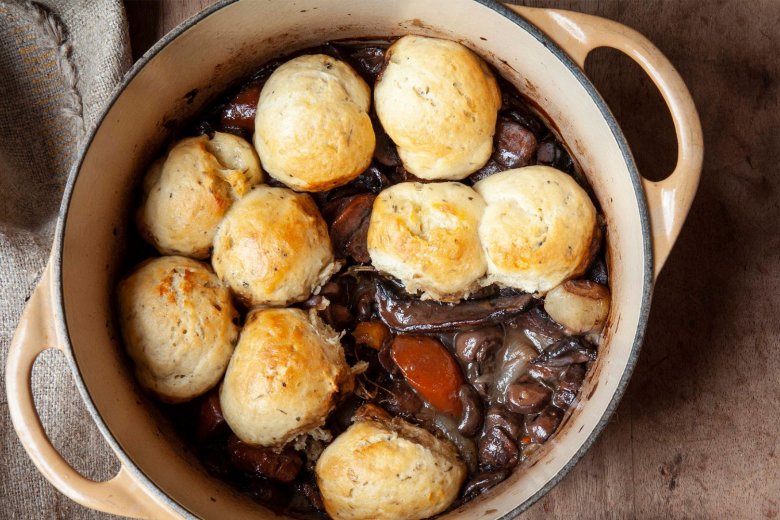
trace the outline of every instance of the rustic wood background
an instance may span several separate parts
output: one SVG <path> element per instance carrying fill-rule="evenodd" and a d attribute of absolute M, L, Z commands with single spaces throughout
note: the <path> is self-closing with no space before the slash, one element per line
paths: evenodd
<path fill-rule="evenodd" d="M 522 518 L 777 518 L 780 511 L 780 210 L 780 106 L 780 0 L 530 0 L 529 5 L 571 9 L 610 18 L 637 29 L 657 45 L 677 67 L 693 94 L 703 122 L 706 153 L 701 185 L 686 226 L 656 286 L 648 333 L 637 369 L 619 409 L 593 448 L 563 481 L 525 514 Z M 663 178 L 674 166 L 676 151 L 671 121 L 657 92 L 633 62 L 613 51 L 598 50 L 589 58 L 587 71 L 622 124 L 642 172 L 653 178 Z M 169 30 L 214 0 L 127 0 L 134 57 L 138 57 Z M 7 499 L 13 518 L 109 518 L 73 504 L 47 485 L 31 466 L 27 492 Z M 66 435 L 54 440 L 78 468 L 93 468 L 98 460 L 107 460 L 102 471 L 87 471 L 93 478 L 110 475 L 111 462 L 103 446 L 83 452 L 68 446 Z M 35 509 L 25 509 L 29 489 L 38 489 Z"/>

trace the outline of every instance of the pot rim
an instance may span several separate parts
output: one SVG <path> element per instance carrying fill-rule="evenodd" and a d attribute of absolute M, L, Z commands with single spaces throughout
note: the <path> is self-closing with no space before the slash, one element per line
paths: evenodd
<path fill-rule="evenodd" d="M 649 316 L 653 285 L 653 263 L 652 238 L 649 214 L 642 181 L 624 134 L 607 104 L 584 72 L 565 51 L 534 25 L 497 0 L 472 0 L 491 9 L 531 35 L 563 63 L 589 95 L 608 125 L 625 161 L 638 205 L 642 234 L 644 276 L 638 324 L 629 356 L 615 391 L 605 411 L 591 433 L 564 467 L 537 492 L 499 519 L 510 520 L 526 510 L 558 484 L 581 459 L 598 438 L 618 406 L 625 392 L 639 356 Z M 125 74 L 115 88 L 96 122 L 79 148 L 77 158 L 68 176 L 58 216 L 52 250 L 54 301 L 54 309 L 58 334 L 77 388 L 86 408 L 100 432 L 124 468 L 159 501 L 184 518 L 197 518 L 185 506 L 174 500 L 155 484 L 134 462 L 122 448 L 102 418 L 85 384 L 79 367 L 74 358 L 66 317 L 62 275 L 64 233 L 74 187 L 88 150 L 107 115 L 130 82 L 160 52 L 183 33 L 217 11 L 240 0 L 220 0 L 174 28 L 151 47 Z"/>

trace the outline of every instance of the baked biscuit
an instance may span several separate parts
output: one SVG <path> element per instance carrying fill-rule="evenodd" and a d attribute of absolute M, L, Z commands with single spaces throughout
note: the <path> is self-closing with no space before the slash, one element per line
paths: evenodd
<path fill-rule="evenodd" d="M 308 315 L 298 308 L 256 310 L 249 314 L 220 390 L 220 399 L 223 415 L 234 433 L 244 442 L 265 446 L 281 446 L 296 436 L 323 425 L 327 415 L 334 408 L 337 392 L 350 390 L 353 378 L 350 368 L 346 362 L 339 335 L 318 319 L 313 312 Z"/>
<path fill-rule="evenodd" d="M 456 448 L 448 442 L 438 439 L 423 429 L 396 418 L 388 420 L 364 418 L 358 420 L 328 446 L 317 461 L 316 475 L 326 512 L 336 520 L 394 520 L 399 519 L 416 520 L 431 517 L 445 510 L 455 499 L 466 476 L 466 467 L 458 456 Z"/>
<path fill-rule="evenodd" d="M 339 266 L 335 262 L 327 227 L 310 195 L 297 193 L 285 188 L 263 186 L 257 187 L 234 205 L 219 225 L 214 241 L 212 264 L 217 274 L 245 304 L 250 306 L 261 305 L 282 306 L 308 298 L 314 290 L 326 282 Z"/>
<path fill-rule="evenodd" d="M 208 257 L 217 226 L 234 201 L 240 198 L 263 179 L 258 157 L 250 143 L 232 134 L 215 132 L 213 138 L 204 135 L 180 140 L 166 155 L 151 166 L 143 182 L 143 200 L 137 214 L 137 222 L 141 234 L 163 254 L 178 254 L 202 259 Z"/>
<path fill-rule="evenodd" d="M 469 187 L 458 182 L 426 183 L 399 183 L 381 192 L 374 202 L 368 233 L 368 249 L 372 263 L 379 270 L 388 273 L 402 281 L 408 292 L 422 291 L 422 298 L 456 302 L 478 287 L 478 280 L 486 273 L 486 263 L 479 240 L 478 229 L 485 207 L 482 197 Z"/>
<path fill-rule="evenodd" d="M 416 176 L 425 179 L 460 180 L 481 168 L 488 160 L 492 152 L 497 113 L 501 105 L 501 95 L 494 77 L 486 64 L 474 53 L 459 43 L 446 40 L 417 36 L 404 36 L 389 48 L 386 55 L 386 68 L 375 86 L 374 95 L 376 111 L 384 129 L 398 147 L 398 152 L 405 168 Z"/>
<path fill-rule="evenodd" d="M 487 283 L 497 283 L 531 293 L 547 291 L 564 281 L 583 272 L 591 259 L 593 241 L 597 239 L 596 209 L 588 195 L 571 176 L 549 166 L 530 166 L 524 168 L 509 170 L 491 176 L 475 184 L 474 189 L 481 194 L 487 205 L 479 230 L 479 234 L 487 261 Z"/>
<path fill-rule="evenodd" d="M 261 91 L 255 122 L 254 143 L 264 168 L 271 176 L 298 191 L 324 191 L 346 183 L 355 178 L 370 165 L 375 145 L 375 136 L 368 112 L 370 104 L 370 90 L 364 80 L 346 63 L 325 55 L 303 55 L 287 62 L 274 71 Z"/>
<path fill-rule="evenodd" d="M 227 366 L 238 337 L 237 313 L 232 304 L 229 292 L 206 264 L 179 256 L 169 256 L 146 260 L 118 285 L 118 304 L 121 329 L 127 351 L 134 363 L 136 375 L 141 386 L 158 396 L 161 400 L 174 403 L 190 400 L 207 391 L 219 382 Z"/>

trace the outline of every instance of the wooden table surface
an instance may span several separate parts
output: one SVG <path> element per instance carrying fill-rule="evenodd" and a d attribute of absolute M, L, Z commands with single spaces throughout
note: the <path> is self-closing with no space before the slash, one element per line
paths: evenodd
<path fill-rule="evenodd" d="M 642 32 L 670 58 L 688 85 L 698 106 L 704 130 L 706 154 L 700 189 L 683 232 L 656 286 L 647 336 L 635 374 L 620 407 L 598 441 L 571 473 L 525 514 L 522 518 L 777 518 L 780 513 L 780 201 L 780 108 L 778 102 L 780 79 L 780 0 L 699 0 L 534 0 L 526 4 L 578 10 L 617 20 Z M 630 60 L 612 51 L 598 50 L 588 61 L 587 71 L 621 122 L 643 174 L 661 178 L 674 166 L 676 151 L 671 121 L 655 89 Z M 213 2 L 209 0 L 131 0 L 126 2 L 134 54 L 136 58 L 171 28 Z M 74 505 L 65 516 L 55 504 L 35 518 L 104 518 Z"/>

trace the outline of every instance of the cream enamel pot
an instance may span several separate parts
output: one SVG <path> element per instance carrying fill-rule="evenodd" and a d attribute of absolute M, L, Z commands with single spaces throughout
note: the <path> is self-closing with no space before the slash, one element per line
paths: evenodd
<path fill-rule="evenodd" d="M 678 234 L 694 196 L 700 173 L 703 152 L 700 122 L 688 90 L 668 60 L 645 37 L 617 23 L 578 13 L 504 6 L 491 0 L 266 0 L 224 0 L 174 30 L 146 54 L 119 85 L 97 128 L 93 131 L 68 182 L 50 263 L 25 311 L 9 351 L 6 379 L 10 413 L 20 440 L 39 470 L 60 492 L 88 507 L 124 516 L 144 518 L 277 518 L 274 514 L 210 476 L 182 448 L 149 399 L 139 391 L 120 343 L 111 304 L 117 272 L 127 235 L 132 192 L 142 170 L 165 138 L 169 121 L 186 119 L 225 87 L 271 57 L 332 39 L 417 33 L 458 40 L 475 49 L 548 114 L 590 180 L 607 219 L 612 307 L 599 357 L 583 385 L 579 400 L 553 438 L 535 455 L 499 486 L 445 516 L 449 519 L 514 517 L 554 486 L 588 450 L 618 404 L 637 359 L 647 321 L 653 283 Z M 649 182 L 639 176 L 626 141 L 606 105 L 582 71 L 585 58 L 596 47 L 614 47 L 634 59 L 654 81 L 671 111 L 678 142 L 678 166 L 664 182 Z M 108 482 L 93 482 L 79 475 L 52 447 L 36 414 L 30 388 L 31 369 L 38 354 L 50 347 L 60 348 L 68 359 L 84 403 L 121 463 L 120 472 Z"/>

